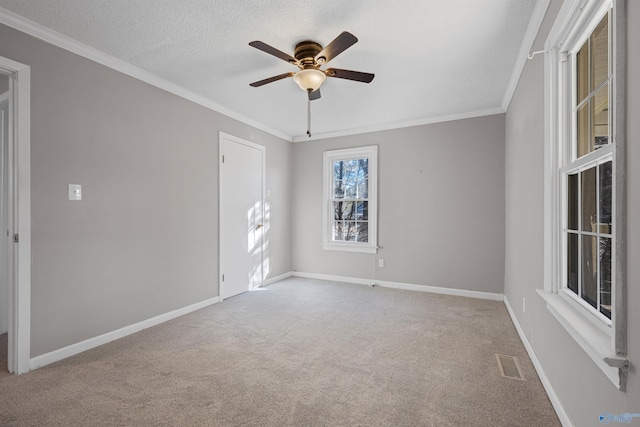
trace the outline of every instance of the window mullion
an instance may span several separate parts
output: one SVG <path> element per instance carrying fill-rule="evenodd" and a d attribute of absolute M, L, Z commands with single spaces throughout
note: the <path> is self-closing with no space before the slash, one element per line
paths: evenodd
<path fill-rule="evenodd" d="M 577 137 L 577 93 L 576 84 L 569 84 L 574 81 L 569 76 L 575 76 L 577 71 L 577 55 L 574 53 L 569 56 L 566 62 L 563 63 L 562 74 L 562 82 L 564 86 L 564 99 L 561 99 L 561 105 L 560 110 L 564 116 L 562 121 L 567 127 L 561 131 L 562 137 L 566 139 L 567 143 L 561 143 L 563 158 L 561 162 L 563 166 L 571 163 L 574 159 L 574 153 L 576 153 L 578 144 Z"/>
<path fill-rule="evenodd" d="M 582 216 L 582 175 L 581 171 L 578 171 L 577 176 L 578 210 L 578 227 L 577 233 L 578 239 L 578 280 L 577 293 L 580 298 L 582 297 L 582 272 L 583 262 L 582 253 L 583 245 L 582 232 L 583 228 L 582 224 L 583 220 Z"/>
<path fill-rule="evenodd" d="M 596 298 L 596 309 L 600 314 L 601 300 L 601 279 L 602 275 L 601 264 L 601 256 L 600 252 L 601 248 L 601 238 L 600 234 L 601 220 L 601 212 L 600 175 L 600 167 L 601 163 L 597 163 L 595 169 L 596 167 L 596 244 L 597 266 L 596 289 L 597 293 Z"/>

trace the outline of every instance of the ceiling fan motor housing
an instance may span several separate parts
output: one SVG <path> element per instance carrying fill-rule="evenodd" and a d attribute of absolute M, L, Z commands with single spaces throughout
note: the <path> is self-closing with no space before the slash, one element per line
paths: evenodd
<path fill-rule="evenodd" d="M 321 65 L 324 61 L 320 62 L 321 58 L 319 58 L 319 64 L 316 64 L 315 57 L 321 52 L 323 48 L 320 44 L 313 41 L 306 40 L 299 43 L 295 46 L 294 56 L 305 68 L 310 67 L 317 67 L 317 65 Z"/>

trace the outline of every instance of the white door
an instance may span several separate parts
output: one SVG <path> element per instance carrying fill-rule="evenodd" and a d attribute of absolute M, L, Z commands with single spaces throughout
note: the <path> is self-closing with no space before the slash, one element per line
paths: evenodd
<path fill-rule="evenodd" d="M 262 261 L 264 226 L 263 190 L 264 186 L 264 147 L 220 132 L 220 298 L 225 299 L 260 286 L 263 280 Z"/>
<path fill-rule="evenodd" d="M 0 99 L 0 335 L 8 332 L 9 293 L 8 256 L 8 251 L 10 247 L 9 240 L 8 205 L 8 98 L 4 97 Z M 0 75 L 0 78 L 6 78 L 6 76 Z"/>

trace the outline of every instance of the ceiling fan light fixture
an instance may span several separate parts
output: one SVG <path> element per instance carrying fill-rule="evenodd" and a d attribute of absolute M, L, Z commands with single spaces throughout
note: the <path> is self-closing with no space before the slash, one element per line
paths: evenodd
<path fill-rule="evenodd" d="M 296 72 L 293 78 L 300 88 L 306 92 L 311 91 L 315 91 L 319 89 L 326 79 L 325 73 L 320 70 L 316 69 L 303 69 L 297 72 Z"/>

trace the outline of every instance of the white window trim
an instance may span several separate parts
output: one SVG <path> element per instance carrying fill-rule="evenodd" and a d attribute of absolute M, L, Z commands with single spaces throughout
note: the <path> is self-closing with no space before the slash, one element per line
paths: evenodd
<path fill-rule="evenodd" d="M 558 212 L 566 212 L 567 208 L 566 203 L 566 185 L 563 180 L 569 172 L 582 171 L 594 167 L 605 162 L 611 161 L 615 153 L 615 145 L 610 144 L 588 154 L 564 167 L 560 167 L 559 177 L 563 182 L 560 192 L 561 206 Z M 557 293 L 577 310 L 581 311 L 586 310 L 588 314 L 586 314 L 587 318 L 597 326 L 605 333 L 613 338 L 612 321 L 599 313 L 597 310 L 575 293 L 561 286 L 564 280 L 567 276 L 566 264 L 562 264 L 560 272 L 561 276 L 557 278 L 559 288 Z M 560 239 L 558 243 L 560 249 L 558 252 L 564 258 L 565 250 L 564 231 L 559 233 Z M 566 218 L 561 218 L 559 223 L 561 231 L 566 229 Z M 611 237 L 613 246 L 615 246 L 616 235 L 614 233 Z M 615 271 L 612 271 L 612 281 L 615 282 Z M 613 214 L 615 218 L 615 201 L 612 207 Z M 582 236 L 584 232 L 579 232 L 578 235 Z"/>
<path fill-rule="evenodd" d="M 323 156 L 323 249 L 326 250 L 371 253 L 376 253 L 378 248 L 377 245 L 377 171 L 378 167 L 377 156 L 377 146 L 366 146 L 354 148 L 325 151 Z M 330 197 L 333 186 L 332 177 L 332 165 L 335 160 L 356 159 L 365 157 L 369 159 L 369 199 L 368 214 L 369 220 L 368 239 L 368 243 L 358 242 L 337 242 L 332 240 L 332 228 L 333 208 L 330 202 Z"/>
<path fill-rule="evenodd" d="M 624 156 L 625 150 L 625 106 L 626 82 L 624 70 L 626 44 L 626 4 L 624 0 L 567 0 L 563 5 L 545 44 L 545 146 L 544 273 L 544 290 L 537 291 L 545 301 L 548 309 L 564 328 L 619 390 L 625 391 L 628 366 L 626 355 L 626 317 L 625 284 L 626 275 L 625 218 L 626 213 Z M 568 137 L 563 132 L 569 119 L 564 100 L 569 97 L 571 88 L 564 87 L 559 67 L 567 65 L 567 49 L 576 45 L 585 32 L 593 29 L 606 10 L 611 10 L 612 36 L 612 50 L 615 60 L 613 67 L 612 105 L 614 112 L 611 123 L 614 164 L 614 207 L 615 226 L 614 230 L 615 262 L 613 267 L 614 283 L 612 287 L 612 301 L 614 308 L 611 325 L 607 325 L 578 303 L 562 289 L 562 227 L 561 208 L 564 202 L 561 198 L 560 183 L 561 176 L 560 167 L 566 154 L 562 149 L 561 141 Z"/>

